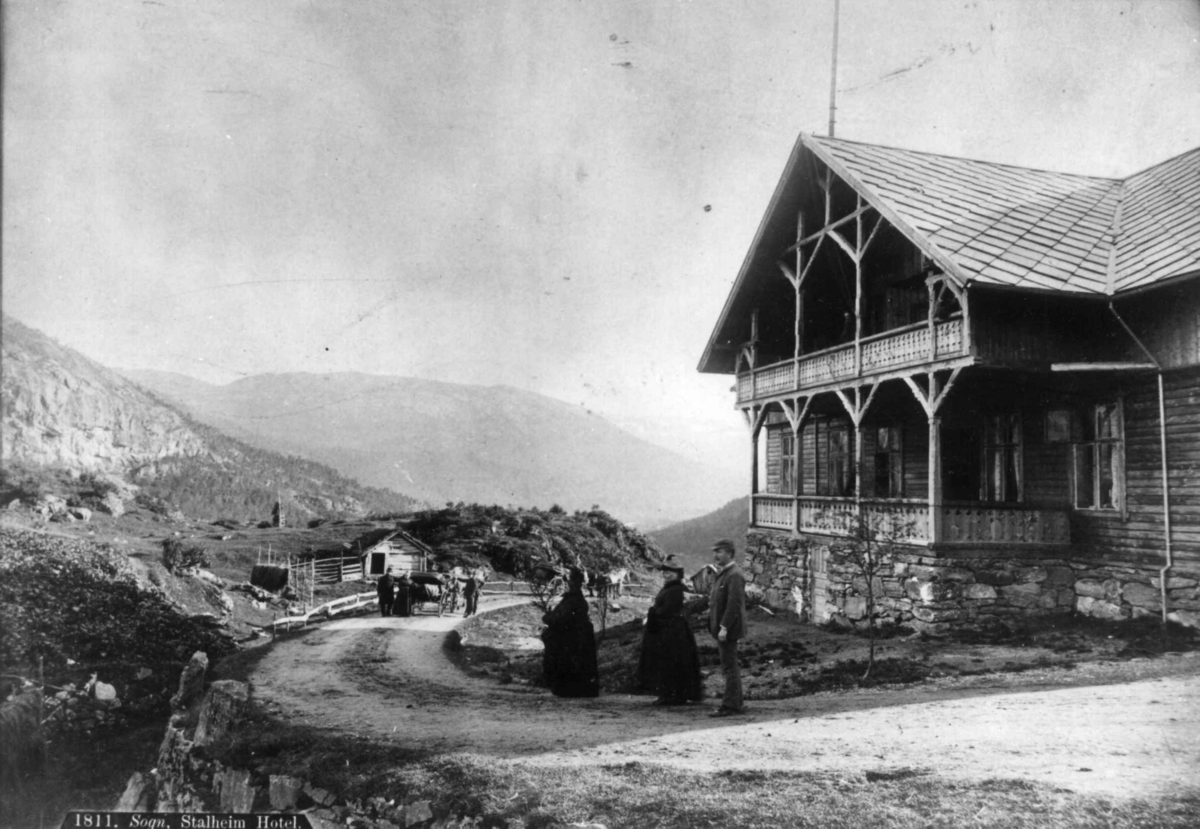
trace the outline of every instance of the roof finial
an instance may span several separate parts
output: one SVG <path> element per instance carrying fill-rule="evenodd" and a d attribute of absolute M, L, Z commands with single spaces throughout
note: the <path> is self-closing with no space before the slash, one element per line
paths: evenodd
<path fill-rule="evenodd" d="M 834 0 L 834 13 L 833 32 L 831 78 L 828 136 L 832 138 L 835 134 L 836 91 L 837 87 L 837 65 L 838 31 L 840 12 L 840 0 Z"/>

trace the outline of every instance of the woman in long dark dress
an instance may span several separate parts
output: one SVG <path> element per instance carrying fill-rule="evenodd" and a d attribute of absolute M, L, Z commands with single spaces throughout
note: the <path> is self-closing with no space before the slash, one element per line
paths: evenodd
<path fill-rule="evenodd" d="M 638 671 L 639 687 L 657 695 L 655 705 L 679 705 L 704 698 L 698 652 L 693 630 L 683 613 L 684 599 L 683 568 L 669 564 L 662 567 L 664 583 L 646 617 Z"/>
<path fill-rule="evenodd" d="M 569 575 L 568 588 L 557 605 L 543 616 L 543 623 L 547 626 L 542 633 L 544 645 L 544 670 L 549 687 L 556 696 L 569 697 L 594 697 L 599 695 L 598 671 L 594 630 L 588 614 L 588 606 L 582 592 L 584 577 L 581 571 L 572 568 Z"/>

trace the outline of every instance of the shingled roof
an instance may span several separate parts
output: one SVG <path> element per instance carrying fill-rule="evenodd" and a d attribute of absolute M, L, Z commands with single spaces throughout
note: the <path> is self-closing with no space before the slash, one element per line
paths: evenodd
<path fill-rule="evenodd" d="M 879 146 L 805 134 L 797 145 L 812 152 L 899 226 L 960 282 L 1072 293 L 1110 295 L 1180 277 L 1200 274 L 1200 147 L 1122 180 L 1065 174 Z"/>

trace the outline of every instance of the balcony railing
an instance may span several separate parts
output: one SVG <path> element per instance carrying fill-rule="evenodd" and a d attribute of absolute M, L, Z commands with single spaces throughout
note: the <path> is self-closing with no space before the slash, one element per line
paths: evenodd
<path fill-rule="evenodd" d="M 1047 544 L 1060 545 L 1070 543 L 1069 521 L 1066 510 L 1027 507 L 1018 505 L 962 504 L 943 505 L 937 510 L 938 523 L 934 539 L 930 537 L 929 505 L 923 501 L 864 499 L 858 504 L 852 499 L 815 496 L 794 496 L 756 493 L 753 497 L 753 527 L 786 530 L 833 536 L 848 536 L 854 534 L 859 508 L 879 535 L 889 535 L 898 542 L 917 545 L 931 544 L 997 546 Z"/>
<path fill-rule="evenodd" d="M 876 500 L 862 500 L 861 509 L 866 522 L 877 534 L 889 535 L 897 541 L 915 544 L 927 544 L 929 540 L 928 525 L 929 510 L 926 503 Z M 799 530 L 803 532 L 847 536 L 855 533 L 859 510 L 854 501 L 845 499 L 804 497 L 798 499 Z"/>
<path fill-rule="evenodd" d="M 864 376 L 963 355 L 966 351 L 962 318 L 956 318 L 935 324 L 931 348 L 931 333 L 928 324 L 923 323 L 862 339 L 862 372 Z M 737 389 L 738 402 L 793 391 L 855 377 L 855 343 L 848 343 L 833 348 L 766 366 L 738 376 Z"/>
<path fill-rule="evenodd" d="M 1069 520 L 1066 510 L 1040 509 L 979 504 L 967 505 L 944 505 L 941 509 L 941 540 L 949 544 L 1017 545 L 1033 544 L 1065 544 L 1070 542 Z"/>

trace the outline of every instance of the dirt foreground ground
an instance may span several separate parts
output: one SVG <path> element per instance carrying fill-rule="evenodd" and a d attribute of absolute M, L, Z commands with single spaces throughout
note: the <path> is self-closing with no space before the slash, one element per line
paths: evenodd
<path fill-rule="evenodd" d="M 557 766 L 641 762 L 704 771 L 736 769 L 847 772 L 921 770 L 967 782 L 1009 777 L 1112 798 L 1157 796 L 1194 783 L 1200 768 L 1200 654 L 1190 653 L 1016 674 L 971 676 L 954 681 L 817 694 L 752 703 L 747 716 L 712 721 L 706 705 L 666 709 L 649 706 L 649 697 L 615 694 L 591 700 L 559 700 L 542 688 L 475 677 L 460 670 L 443 647 L 449 632 L 464 621 L 459 617 L 417 616 L 404 618 L 365 617 L 338 621 L 273 644 L 251 675 L 256 697 L 273 716 L 288 721 L 442 753 L 466 752 L 534 765 Z M 485 595 L 482 613 L 522 601 Z"/>

